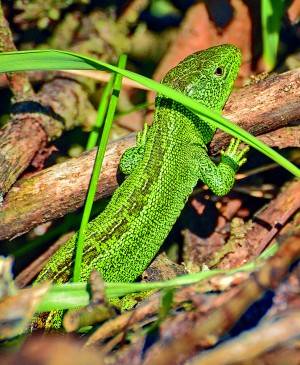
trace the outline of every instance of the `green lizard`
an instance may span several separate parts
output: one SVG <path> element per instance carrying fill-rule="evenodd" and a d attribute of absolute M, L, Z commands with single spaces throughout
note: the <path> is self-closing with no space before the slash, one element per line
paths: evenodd
<path fill-rule="evenodd" d="M 153 125 L 149 128 L 145 127 L 143 132 L 138 134 L 136 146 L 126 151 L 121 159 L 120 168 L 128 177 L 115 192 L 109 204 L 99 216 L 89 223 L 86 233 L 81 272 L 81 281 L 87 280 L 91 271 L 95 269 L 99 270 L 106 282 L 130 282 L 135 280 L 153 259 L 178 217 L 194 187 L 200 178 L 216 195 L 224 195 L 229 192 L 234 183 L 236 170 L 247 160 L 243 157 L 247 149 L 239 150 L 239 141 L 232 140 L 226 151 L 222 153 L 221 161 L 217 166 L 213 163 L 208 154 L 206 145 L 210 142 L 215 132 L 215 127 L 202 120 L 180 104 L 159 94 L 156 99 L 156 108 Z M 167 73 L 161 82 L 195 99 L 215 111 L 221 111 L 230 94 L 241 64 L 241 55 L 239 49 L 232 45 L 220 45 L 190 55 Z M 76 237 L 75 234 L 64 246 L 55 253 L 40 273 L 36 282 L 51 280 L 62 283 L 70 280 Z"/>

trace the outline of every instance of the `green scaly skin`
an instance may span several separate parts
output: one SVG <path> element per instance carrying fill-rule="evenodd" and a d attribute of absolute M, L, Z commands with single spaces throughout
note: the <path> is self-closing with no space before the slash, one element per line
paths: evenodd
<path fill-rule="evenodd" d="M 227 150 L 223 153 L 219 164 L 215 165 L 208 155 L 206 146 L 211 140 L 215 132 L 215 128 L 192 113 L 180 104 L 159 94 L 156 99 L 156 108 L 153 125 L 139 134 L 136 147 L 126 151 L 121 160 L 121 169 L 129 175 L 116 191 L 106 209 L 95 219 L 89 223 L 86 233 L 81 274 L 81 280 L 85 282 L 94 268 L 101 273 L 106 282 L 132 282 L 142 273 L 152 260 L 177 219 L 194 187 L 200 178 L 216 195 L 226 195 L 234 184 L 235 174 L 241 164 L 245 162 L 244 154 L 247 150 L 238 151 L 239 142 L 233 140 Z M 233 45 L 221 45 L 190 55 L 167 73 L 161 82 L 195 99 L 215 111 L 221 111 L 230 94 L 239 69 L 241 58 L 240 51 Z M 74 235 L 63 247 L 56 252 L 38 276 L 36 282 L 47 280 L 62 283 L 70 279 L 72 271 L 74 251 L 77 235 Z"/>

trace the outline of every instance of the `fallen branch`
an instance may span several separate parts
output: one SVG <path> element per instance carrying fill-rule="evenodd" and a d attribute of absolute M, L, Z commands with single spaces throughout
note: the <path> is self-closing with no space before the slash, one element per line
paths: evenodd
<path fill-rule="evenodd" d="M 179 288 L 175 291 L 172 306 L 174 309 L 179 308 L 185 303 L 193 303 L 199 313 L 203 314 L 229 300 L 237 290 L 232 285 L 233 281 L 237 282 L 239 276 L 242 281 L 246 280 L 249 274 L 239 273 L 233 275 L 226 283 L 227 292 L 223 284 L 216 285 L 216 282 L 222 282 L 222 276 L 216 277 L 213 285 L 211 285 L 210 280 L 200 283 L 189 285 L 185 287 Z M 161 297 L 160 293 L 156 293 L 131 311 L 127 311 L 105 323 L 104 323 L 92 334 L 91 334 L 86 342 L 85 346 L 95 345 L 97 343 L 102 344 L 113 336 L 117 336 L 121 332 L 129 331 L 135 328 L 143 326 L 143 322 L 150 318 L 150 322 L 155 321 L 157 318 L 160 306 Z M 186 325 L 190 316 L 189 311 L 178 314 L 176 318 L 172 317 L 172 321 L 181 320 L 181 316 L 185 316 L 184 321 Z M 219 297 L 208 294 L 206 292 L 220 289 L 221 285 L 224 292 Z M 173 327 L 177 328 L 175 323 Z M 167 325 L 165 328 L 167 331 Z"/>
<path fill-rule="evenodd" d="M 292 182 L 287 184 L 278 195 L 278 196 L 269 203 L 252 218 L 252 223 L 251 227 L 247 232 L 241 241 L 244 243 L 241 245 L 236 245 L 233 252 L 227 253 L 218 264 L 217 267 L 221 269 L 229 269 L 240 266 L 244 263 L 257 257 L 265 248 L 285 225 L 290 218 L 300 209 L 300 180 L 295 180 Z"/>
<path fill-rule="evenodd" d="M 287 314 L 276 320 L 276 322 L 272 321 L 263 324 L 251 331 L 223 344 L 214 349 L 209 351 L 190 362 L 190 365 L 209 365 L 218 364 L 229 365 L 235 363 L 240 363 L 252 361 L 261 355 L 274 348 L 278 348 L 287 342 L 296 339 L 300 334 L 300 311 L 295 311 L 290 314 Z"/>
<path fill-rule="evenodd" d="M 95 111 L 88 99 L 86 90 L 69 74 L 64 78 L 58 75 L 55 79 L 59 78 L 60 82 L 50 81 L 46 89 L 36 96 L 27 94 L 25 99 L 32 103 L 22 104 L 22 110 L 19 105 L 18 114 L 14 114 L 4 129 L 0 130 L 0 202 L 10 188 L 31 163 L 35 156 L 45 147 L 48 142 L 60 136 L 64 131 L 82 124 L 90 127 L 96 118 Z M 89 16 L 84 17 L 85 21 L 91 21 L 96 30 L 92 31 L 89 27 L 84 36 L 85 40 L 72 43 L 72 35 L 66 44 L 66 39 L 62 40 L 61 34 L 69 31 L 67 18 L 63 28 L 58 27 L 50 41 L 50 47 L 71 49 L 76 52 L 93 55 L 97 54 L 103 60 L 110 62 L 122 49 L 128 53 L 132 52 L 136 49 L 143 49 L 145 54 L 151 52 L 158 56 L 166 49 L 170 35 L 156 37 L 150 32 L 145 32 L 141 35 L 143 38 L 142 45 L 139 36 L 140 32 L 136 32 L 137 37 L 132 37 L 131 27 L 136 23 L 140 13 L 147 5 L 150 0 L 136 0 L 128 6 L 117 22 L 101 12 L 93 13 Z M 85 29 L 86 25 L 78 24 L 77 15 L 70 13 L 76 28 L 72 28 L 76 39 L 76 29 Z M 44 80 L 45 73 L 39 72 L 30 73 L 34 79 Z M 22 83 L 16 84 L 22 91 L 30 89 L 30 84 L 25 74 L 28 87 L 22 87 Z M 12 73 L 12 80 L 20 80 L 22 73 Z M 96 26 L 100 20 L 105 23 L 105 27 Z M 134 85 L 131 81 L 125 79 L 124 84 Z M 0 74 L 0 86 L 4 84 Z M 114 37 L 107 37 L 107 34 L 114 34 Z M 122 48 L 115 46 L 122 42 Z M 151 42 L 149 40 L 145 43 L 145 37 L 150 38 Z M 16 48 L 7 48 L 4 50 L 11 50 Z M 8 27 L 5 31 L 10 32 Z M 59 84 L 62 89 L 57 88 Z"/>
<path fill-rule="evenodd" d="M 210 346 L 214 343 L 232 327 L 250 305 L 259 299 L 263 293 L 269 290 L 275 290 L 286 275 L 290 266 L 300 257 L 300 238 L 299 229 L 295 231 L 293 236 L 291 236 L 284 241 L 276 254 L 266 262 L 266 264 L 257 272 L 252 274 L 249 279 L 242 284 L 232 298 L 207 314 L 194 321 L 194 326 L 191 328 L 189 333 L 181 332 L 175 337 L 169 338 L 169 341 L 160 340 L 150 348 L 145 357 L 144 365 L 153 364 L 160 365 L 181 363 L 195 353 L 195 351 L 202 347 Z"/>
<path fill-rule="evenodd" d="M 62 134 L 64 130 L 69 130 L 90 120 L 90 125 L 95 116 L 95 111 L 89 101 L 86 93 L 80 84 L 74 80 L 69 79 L 57 78 L 45 85 L 33 100 L 15 104 L 14 113 L 11 119 L 0 131 L 0 195 L 6 193 L 19 176 L 28 166 L 39 151 L 47 144 L 48 140 L 52 140 L 57 138 Z"/>

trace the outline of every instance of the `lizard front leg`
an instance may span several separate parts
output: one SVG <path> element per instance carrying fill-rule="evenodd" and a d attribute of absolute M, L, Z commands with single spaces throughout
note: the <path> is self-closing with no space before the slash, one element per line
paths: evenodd
<path fill-rule="evenodd" d="M 200 159 L 200 177 L 203 182 L 208 186 L 213 193 L 219 196 L 226 195 L 231 189 L 234 183 L 235 179 L 235 175 L 240 166 L 246 162 L 245 153 L 249 150 L 248 146 L 241 150 L 239 150 L 240 140 L 231 139 L 230 143 L 226 150 L 221 152 L 221 162 L 217 165 L 211 160 L 204 148 L 201 153 L 203 155 Z"/>
<path fill-rule="evenodd" d="M 120 171 L 125 175 L 130 175 L 131 173 L 138 164 L 142 159 L 144 154 L 147 132 L 149 128 L 147 124 L 144 124 L 144 128 L 143 131 L 137 133 L 136 146 L 128 149 L 124 152 L 120 160 L 119 167 Z"/>

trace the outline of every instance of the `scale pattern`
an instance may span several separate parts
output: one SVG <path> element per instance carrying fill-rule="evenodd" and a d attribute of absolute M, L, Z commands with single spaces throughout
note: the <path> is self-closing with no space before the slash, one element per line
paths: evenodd
<path fill-rule="evenodd" d="M 225 151 L 217 167 L 208 156 L 206 146 L 212 139 L 215 129 L 181 105 L 158 94 L 156 101 L 156 110 L 153 123 L 143 139 L 144 147 L 139 149 L 142 154 L 126 179 L 116 191 L 107 207 L 99 216 L 89 223 L 86 234 L 81 275 L 81 280 L 87 280 L 91 270 L 98 269 L 107 282 L 133 282 L 143 271 L 154 257 L 179 215 L 194 187 L 200 178 L 218 195 L 225 195 L 232 187 L 236 170 L 244 162 L 243 151 L 238 153 L 238 143 L 233 142 L 229 151 Z M 214 110 L 221 111 L 231 91 L 238 72 L 241 60 L 240 51 L 233 45 L 220 45 L 191 55 L 169 71 L 162 82 L 188 95 Z M 55 253 L 38 277 L 37 282 L 52 280 L 56 282 L 66 282 L 70 278 L 75 245 L 76 234 L 62 248 Z"/>

